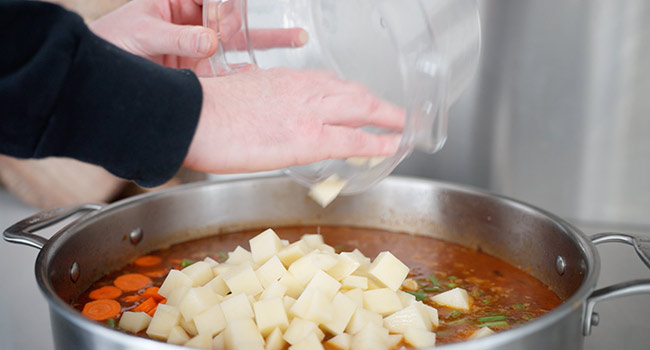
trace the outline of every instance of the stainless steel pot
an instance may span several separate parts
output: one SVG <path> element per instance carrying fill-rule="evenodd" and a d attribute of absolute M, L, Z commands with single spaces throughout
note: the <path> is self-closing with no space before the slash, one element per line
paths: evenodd
<path fill-rule="evenodd" d="M 128 335 L 88 320 L 67 303 L 90 286 L 92 282 L 138 255 L 189 239 L 244 228 L 260 228 L 291 224 L 333 224 L 375 227 L 431 236 L 477 248 L 527 270 L 554 290 L 565 302 L 555 310 L 523 326 L 485 338 L 442 347 L 447 350 L 462 349 L 581 349 L 584 338 L 599 321 L 593 306 L 605 299 L 639 293 L 650 293 L 650 280 L 637 280 L 595 290 L 601 264 L 595 244 L 620 241 L 632 245 L 643 262 L 650 268 L 650 238 L 614 233 L 605 233 L 594 236 L 591 241 L 581 232 L 555 215 L 514 200 L 455 185 L 411 178 L 390 177 L 361 195 L 339 198 L 324 210 L 307 198 L 305 188 L 283 177 L 215 183 L 198 183 L 134 197 L 106 206 L 89 204 L 43 212 L 17 223 L 3 233 L 7 241 L 28 245 L 41 249 L 36 261 L 36 279 L 49 304 L 56 349 L 176 349 L 180 347 Z M 60 230 L 49 240 L 33 233 L 79 213 L 85 214 Z"/>

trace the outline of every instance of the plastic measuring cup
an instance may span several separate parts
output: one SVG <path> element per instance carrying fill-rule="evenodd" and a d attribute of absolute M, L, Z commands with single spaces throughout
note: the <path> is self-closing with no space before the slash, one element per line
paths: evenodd
<path fill-rule="evenodd" d="M 480 18 L 475 0 L 359 0 L 352 1 L 314 0 L 205 0 L 203 7 L 204 25 L 218 32 L 220 39 L 219 50 L 209 59 L 215 75 L 231 74 L 243 66 L 255 64 L 262 68 L 285 66 L 297 69 L 304 68 L 330 70 L 343 79 L 360 83 L 377 96 L 405 108 L 406 118 L 399 150 L 391 157 L 363 162 L 340 159 L 332 159 L 286 169 L 287 173 L 302 184 L 312 186 L 335 174 L 347 182 L 341 194 L 351 194 L 365 190 L 385 177 L 416 148 L 433 154 L 444 145 L 447 135 L 448 110 L 461 94 L 473 76 L 477 66 L 480 48 Z M 303 47 L 256 48 L 256 37 L 262 30 L 301 28 L 309 33 L 309 41 Z"/>

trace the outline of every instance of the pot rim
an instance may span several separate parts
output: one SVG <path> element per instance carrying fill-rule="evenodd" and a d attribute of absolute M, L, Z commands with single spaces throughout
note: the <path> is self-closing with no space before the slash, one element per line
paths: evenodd
<path fill-rule="evenodd" d="M 380 183 L 406 182 L 439 187 L 467 194 L 497 199 L 509 205 L 519 207 L 529 212 L 543 216 L 565 229 L 571 240 L 579 249 L 585 258 L 586 272 L 580 287 L 567 299 L 554 309 L 539 317 L 518 327 L 483 338 L 437 346 L 447 350 L 459 350 L 480 342 L 482 346 L 499 346 L 517 338 L 523 339 L 527 336 L 558 322 L 577 309 L 581 309 L 596 286 L 600 270 L 600 257 L 595 246 L 582 231 L 556 215 L 530 204 L 502 195 L 492 193 L 475 187 L 424 178 L 391 175 Z M 114 330 L 88 319 L 59 297 L 48 280 L 46 262 L 48 257 L 56 251 L 60 241 L 68 234 L 74 233 L 75 229 L 93 219 L 124 207 L 185 191 L 197 188 L 216 186 L 227 186 L 232 183 L 255 182 L 294 181 L 284 175 L 267 176 L 219 181 L 214 180 L 191 183 L 135 196 L 118 201 L 86 215 L 58 230 L 47 242 L 40 251 L 35 262 L 35 272 L 38 285 L 51 308 L 73 324 L 87 331 L 111 338 L 119 337 L 123 342 L 144 348 L 186 349 L 186 347 L 164 343 L 154 340 L 135 336 Z M 584 323 L 584 315 L 580 318 Z"/>

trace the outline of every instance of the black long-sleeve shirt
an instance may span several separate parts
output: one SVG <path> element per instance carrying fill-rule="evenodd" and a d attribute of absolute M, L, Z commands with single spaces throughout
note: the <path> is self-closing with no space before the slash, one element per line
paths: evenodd
<path fill-rule="evenodd" d="M 202 100 L 201 87 L 195 75 L 189 71 L 167 68 L 126 52 L 91 33 L 80 17 L 56 5 L 30 1 L 0 1 L 0 153 L 20 158 L 69 157 L 99 165 L 118 176 L 134 180 L 144 186 L 154 186 L 162 183 L 174 175 L 185 157 L 198 122 Z"/>

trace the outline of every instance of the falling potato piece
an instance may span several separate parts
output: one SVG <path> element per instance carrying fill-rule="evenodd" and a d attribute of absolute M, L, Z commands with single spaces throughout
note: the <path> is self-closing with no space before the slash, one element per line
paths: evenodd
<path fill-rule="evenodd" d="M 328 178 L 314 185 L 310 188 L 309 195 L 311 198 L 324 208 L 327 206 L 336 198 L 346 185 L 347 181 L 339 178 L 338 175 L 334 174 Z"/>
<path fill-rule="evenodd" d="M 473 339 L 482 338 L 496 333 L 488 327 L 482 327 L 477 330 L 473 332 L 469 338 L 469 339 Z"/>
<path fill-rule="evenodd" d="M 454 288 L 454 289 L 441 293 L 431 297 L 431 300 L 440 305 L 449 307 L 455 309 L 466 310 L 470 310 L 470 305 L 469 296 L 466 290 L 459 288 Z"/>

